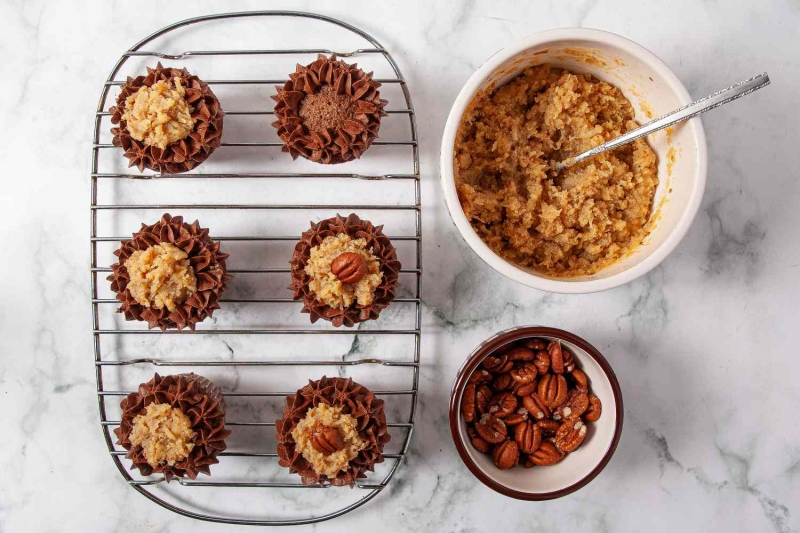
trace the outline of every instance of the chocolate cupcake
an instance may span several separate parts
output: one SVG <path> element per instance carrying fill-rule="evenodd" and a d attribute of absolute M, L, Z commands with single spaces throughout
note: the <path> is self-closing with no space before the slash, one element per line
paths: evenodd
<path fill-rule="evenodd" d="M 291 473 L 299 473 L 304 485 L 330 484 L 336 486 L 354 485 L 357 479 L 366 478 L 365 471 L 374 471 L 374 464 L 383 462 L 382 452 L 385 444 L 390 441 L 382 400 L 377 399 L 371 391 L 350 379 L 324 377 L 318 381 L 311 381 L 293 395 L 287 397 L 283 417 L 276 421 L 277 449 L 280 465 L 289 468 Z"/>
<path fill-rule="evenodd" d="M 107 278 L 111 283 L 111 289 L 116 292 L 116 298 L 122 303 L 117 312 L 124 313 L 126 320 L 147 321 L 149 328 L 159 327 L 163 331 L 169 328 L 182 329 L 186 327 L 194 330 L 197 323 L 212 315 L 213 311 L 220 308 L 219 299 L 232 277 L 228 274 L 225 261 L 229 255 L 220 251 L 220 245 L 209 237 L 207 228 L 201 228 L 197 220 L 191 225 L 184 222 L 182 217 L 164 214 L 159 222 L 149 226 L 145 225 L 128 241 L 122 241 L 119 249 L 114 252 L 119 261 L 112 265 L 112 274 Z"/>
<path fill-rule="evenodd" d="M 110 109 L 112 123 L 120 126 L 112 128 L 113 144 L 124 149 L 124 156 L 129 159 L 129 166 L 137 166 L 141 172 L 146 168 L 162 173 L 181 173 L 191 170 L 206 160 L 221 143 L 224 113 L 217 98 L 206 83 L 184 69 L 165 68 L 159 62 L 154 70 L 148 67 L 146 75 L 128 79 L 122 87 L 115 106 Z"/>
<path fill-rule="evenodd" d="M 114 430 L 119 444 L 128 451 L 126 457 L 134 462 L 131 469 L 138 468 L 142 475 L 148 476 L 154 473 L 163 473 L 167 483 L 173 478 L 189 477 L 193 481 L 200 472 L 210 476 L 209 465 L 218 463 L 217 456 L 226 449 L 225 439 L 231 434 L 225 427 L 225 403 L 220 389 L 206 378 L 191 373 L 162 377 L 156 374 L 152 380 L 139 386 L 137 391 L 127 396 L 120 404 L 122 414 L 120 426 Z"/>
<path fill-rule="evenodd" d="M 277 102 L 274 108 L 277 120 L 272 123 L 284 144 L 281 151 L 290 153 L 294 160 L 299 156 L 323 164 L 337 164 L 359 158 L 378 136 L 381 118 L 386 115 L 384 108 L 387 102 L 380 99 L 378 88 L 381 84 L 374 80 L 372 75 L 342 61 L 319 55 L 317 60 L 304 67 L 298 64 L 295 73 L 289 75 L 290 79 L 281 87 L 276 87 L 278 93 L 270 97 Z"/>
<path fill-rule="evenodd" d="M 378 318 L 379 313 L 393 301 L 401 266 L 394 247 L 388 237 L 383 234 L 382 228 L 351 214 L 345 220 L 338 215 L 315 224 L 311 222 L 311 229 L 303 233 L 293 252 L 291 267 L 293 299 L 303 301 L 302 313 L 309 313 L 312 324 L 321 318 L 330 321 L 336 328 L 343 325 L 350 327 L 357 323 Z"/>

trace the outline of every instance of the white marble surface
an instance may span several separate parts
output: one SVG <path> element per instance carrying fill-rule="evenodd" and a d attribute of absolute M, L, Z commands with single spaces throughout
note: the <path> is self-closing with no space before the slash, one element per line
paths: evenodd
<path fill-rule="evenodd" d="M 413 94 L 421 135 L 425 245 L 423 366 L 417 428 L 409 457 L 387 490 L 364 508 L 319 527 L 329 530 L 427 530 L 670 531 L 722 530 L 787 532 L 800 530 L 800 395 L 796 383 L 800 284 L 798 148 L 800 61 L 796 47 L 800 8 L 795 1 L 736 2 L 468 1 L 347 2 L 260 2 L 58 2 L 6 0 L 0 4 L 2 64 L 0 150 L 4 188 L 0 198 L 5 259 L 0 278 L 0 413 L 0 531 L 231 531 L 236 528 L 193 521 L 159 508 L 126 486 L 108 457 L 100 431 L 95 391 L 88 278 L 89 166 L 93 112 L 102 83 L 120 53 L 146 34 L 178 19 L 225 10 L 280 8 L 317 11 L 354 23 L 379 39 L 397 58 Z M 685 240 L 663 264 L 643 279 L 612 291 L 586 296 L 563 296 L 540 293 L 505 280 L 481 263 L 457 236 L 443 205 L 437 174 L 438 142 L 449 107 L 464 81 L 486 57 L 513 40 L 536 31 L 563 26 L 588 26 L 617 32 L 648 47 L 672 67 L 693 95 L 700 96 L 766 69 L 773 86 L 704 118 L 709 148 L 709 180 L 702 208 Z M 603 351 L 617 372 L 625 399 L 625 427 L 617 453 L 600 477 L 576 494 L 550 503 L 523 503 L 504 498 L 477 483 L 457 458 L 447 426 L 447 399 L 457 367 L 480 340 L 509 326 L 532 323 L 558 326 L 578 333 Z M 250 510 L 297 505 L 298 496 L 273 503 L 269 492 L 254 491 L 237 496 Z"/>

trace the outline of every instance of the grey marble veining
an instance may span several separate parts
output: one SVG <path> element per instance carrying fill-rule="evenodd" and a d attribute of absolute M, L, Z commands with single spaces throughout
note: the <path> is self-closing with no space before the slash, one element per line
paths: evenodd
<path fill-rule="evenodd" d="M 94 108 L 103 80 L 121 52 L 146 34 L 178 19 L 219 11 L 277 8 L 317 11 L 350 21 L 375 36 L 394 54 L 409 83 L 417 112 L 422 150 L 424 249 L 424 332 L 418 422 L 409 456 L 386 492 L 358 511 L 311 529 L 426 531 L 704 531 L 715 530 L 792 532 L 800 530 L 800 393 L 797 388 L 800 284 L 798 146 L 800 59 L 797 48 L 800 7 L 795 1 L 737 2 L 481 1 L 335 2 L 195 2 L 191 3 L 92 1 L 80 5 L 32 0 L 0 3 L 2 64 L 0 150 L 4 173 L 0 207 L 5 258 L 0 282 L 0 413 L 0 532 L 35 531 L 232 531 L 236 528 L 196 522 L 161 509 L 127 487 L 109 460 L 99 427 L 94 378 L 88 279 L 89 161 Z M 709 149 L 708 183 L 702 208 L 686 238 L 665 262 L 642 279 L 605 293 L 577 296 L 547 294 L 512 283 L 488 268 L 459 239 L 445 209 L 438 183 L 438 147 L 449 107 L 468 76 L 491 54 L 514 40 L 536 31 L 563 26 L 588 26 L 612 31 L 637 41 L 661 57 L 697 97 L 766 69 L 773 80 L 770 88 L 704 116 Z M 514 325 L 537 323 L 561 327 L 583 336 L 605 354 L 618 374 L 625 400 L 625 427 L 617 453 L 600 476 L 574 495 L 547 503 L 525 503 L 506 499 L 477 483 L 458 459 L 449 434 L 447 411 L 450 385 L 465 356 L 485 337 Z M 245 506 L 298 506 L 303 495 L 293 494 L 274 502 L 254 493 L 243 496 Z M 344 361 L 371 353 L 369 338 L 334 346 Z M 247 346 L 224 337 L 212 347 L 234 359 Z M 248 386 L 243 373 L 234 369 L 224 375 L 231 390 Z M 173 345 L 156 345 L 167 355 Z"/>

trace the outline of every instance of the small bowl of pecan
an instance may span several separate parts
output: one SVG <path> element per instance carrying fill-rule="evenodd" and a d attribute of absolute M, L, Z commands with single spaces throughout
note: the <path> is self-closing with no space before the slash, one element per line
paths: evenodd
<path fill-rule="evenodd" d="M 623 404 L 619 383 L 607 360 L 590 344 L 574 334 L 551 327 L 527 326 L 503 331 L 485 341 L 470 355 L 458 374 L 451 393 L 450 410 L 450 428 L 459 455 L 470 471 L 484 484 L 503 495 L 522 500 L 545 500 L 558 498 L 578 490 L 595 478 L 611 459 L 620 438 L 623 421 Z"/>

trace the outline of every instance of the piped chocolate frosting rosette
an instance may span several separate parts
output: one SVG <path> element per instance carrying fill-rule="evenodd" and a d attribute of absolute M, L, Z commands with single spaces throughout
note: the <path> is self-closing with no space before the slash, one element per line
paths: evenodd
<path fill-rule="evenodd" d="M 300 241 L 296 244 L 291 261 L 291 274 L 293 282 L 289 287 L 293 292 L 293 299 L 303 301 L 302 313 L 309 313 L 312 324 L 321 318 L 330 322 L 336 327 L 344 326 L 351 327 L 357 323 L 378 318 L 381 311 L 393 301 L 401 267 L 395 248 L 388 237 L 382 233 L 383 226 L 374 226 L 372 222 L 360 219 L 357 215 L 351 214 L 344 220 L 340 215 L 311 224 L 311 228 L 302 234 Z M 376 259 L 382 274 L 380 281 L 374 288 L 371 303 L 364 305 L 357 302 L 341 307 L 333 307 L 321 299 L 310 286 L 312 277 L 307 270 L 313 248 L 321 245 L 327 238 L 344 234 L 353 239 L 364 239 L 366 243 L 365 250 L 371 250 L 370 256 Z M 342 273 L 339 273 L 340 279 L 347 281 Z M 330 269 L 337 267 L 335 260 Z"/>
<path fill-rule="evenodd" d="M 355 64 L 349 65 L 345 62 L 319 55 L 317 60 L 306 66 L 297 65 L 296 70 L 282 87 L 276 87 L 278 93 L 270 97 L 277 102 L 274 108 L 277 120 L 272 123 L 284 144 L 281 151 L 288 152 L 295 159 L 300 156 L 321 164 L 337 164 L 359 158 L 378 136 L 382 116 L 386 116 L 384 109 L 387 102 L 380 99 L 378 88 L 381 84 L 373 79 L 372 73 L 366 73 Z"/>
<path fill-rule="evenodd" d="M 220 308 L 219 302 L 220 296 L 227 288 L 227 284 L 233 277 L 227 273 L 226 261 L 228 254 L 220 252 L 220 244 L 209 237 L 207 228 L 201 228 L 198 221 L 190 224 L 183 221 L 183 217 L 164 214 L 158 222 L 149 226 L 144 224 L 131 240 L 122 241 L 119 249 L 114 252 L 119 261 L 111 266 L 112 274 L 107 278 L 111 283 L 111 289 L 116 292 L 116 299 L 122 303 L 117 312 L 124 313 L 126 320 L 147 321 L 149 329 L 157 327 L 163 331 L 169 328 L 183 329 L 187 327 L 194 330 L 197 323 L 212 315 L 213 311 Z M 131 279 L 125 263 L 134 253 L 161 244 L 170 244 L 185 253 L 196 279 L 195 291 L 171 310 L 167 306 L 160 308 L 144 305 L 135 299 L 129 288 Z"/>
<path fill-rule="evenodd" d="M 129 166 L 137 166 L 141 172 L 146 168 L 162 173 L 182 173 L 193 169 L 207 159 L 221 143 L 224 113 L 217 98 L 206 83 L 184 69 L 164 68 L 159 62 L 155 68 L 147 68 L 147 76 L 128 77 L 117 98 L 116 105 L 110 109 L 112 124 L 119 125 L 111 129 L 113 136 L 112 144 L 123 148 L 125 157 L 129 159 Z M 191 118 L 194 124 L 187 136 L 163 147 L 159 147 L 134 138 L 124 117 L 127 99 L 143 87 L 152 87 L 159 82 L 173 83 L 177 79 L 185 93 L 184 100 L 191 108 Z M 165 109 L 164 113 L 174 113 L 173 109 Z"/>
<path fill-rule="evenodd" d="M 382 400 L 377 399 L 370 390 L 350 379 L 324 377 L 317 381 L 311 381 L 293 395 L 287 397 L 283 417 L 276 421 L 277 449 L 280 465 L 289 468 L 291 473 L 298 473 L 305 485 L 329 484 L 336 486 L 353 486 L 357 479 L 366 478 L 366 471 L 374 471 L 374 464 L 383 462 L 382 449 L 390 440 Z M 347 452 L 352 451 L 350 460 L 339 465 L 341 469 L 336 472 L 320 473 L 307 457 L 326 465 L 325 459 Z M 315 411 L 318 415 L 316 424 L 308 427 L 308 421 Z M 319 415 L 320 411 L 335 414 L 327 418 Z M 295 436 L 302 438 L 299 443 Z"/>
<path fill-rule="evenodd" d="M 136 392 L 129 394 L 120 404 L 122 414 L 120 426 L 114 430 L 119 444 L 128 451 L 126 457 L 134 462 L 131 469 L 138 468 L 142 475 L 148 476 L 154 473 L 162 473 L 168 482 L 173 478 L 186 476 L 194 480 L 200 472 L 210 476 L 210 465 L 218 463 L 217 455 L 226 449 L 225 439 L 231 434 L 225 427 L 225 403 L 221 390 L 206 378 L 191 373 L 163 377 L 157 374 L 149 382 L 141 384 Z M 150 464 L 145 448 L 140 444 L 132 444 L 132 438 L 136 438 L 134 431 L 140 417 L 144 417 L 150 404 L 160 404 L 180 412 L 180 417 L 189 422 L 187 431 L 194 435 L 188 444 L 191 448 L 187 456 L 171 464 L 166 462 L 155 465 Z"/>

